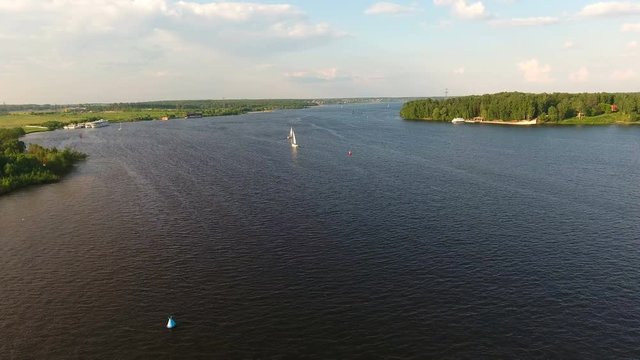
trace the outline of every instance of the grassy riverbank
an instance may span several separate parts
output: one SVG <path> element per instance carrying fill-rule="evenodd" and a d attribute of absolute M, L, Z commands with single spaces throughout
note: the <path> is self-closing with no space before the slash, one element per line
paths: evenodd
<path fill-rule="evenodd" d="M 595 116 L 578 118 L 578 117 L 569 118 L 556 122 L 551 122 L 539 123 L 531 121 L 516 120 L 512 121 L 492 120 L 477 122 L 483 124 L 506 125 L 522 126 L 543 125 L 553 126 L 554 125 L 595 125 L 593 126 L 602 125 L 640 125 L 640 122 L 629 121 L 629 117 L 624 114 L 618 113 L 611 113 L 609 114 L 604 114 Z M 474 123 L 471 120 L 465 122 Z"/>
<path fill-rule="evenodd" d="M 11 129 L 0 129 L 0 196 L 18 189 L 37 184 L 55 182 L 71 171 L 75 163 L 86 158 L 86 154 L 67 148 L 60 150 L 56 148 L 45 148 L 36 144 L 31 144 L 27 147 L 19 138 L 26 133 L 20 127 Z"/>
<path fill-rule="evenodd" d="M 92 121 L 99 119 L 105 119 L 111 122 L 127 122 L 159 119 L 164 116 L 168 116 L 172 118 L 185 116 L 187 112 L 170 112 L 165 110 L 152 109 L 148 110 L 138 110 L 79 112 L 14 112 L 0 116 L 0 128 L 11 128 L 20 127 L 24 129 L 26 133 L 51 130 L 49 126 L 40 127 L 49 124 L 65 125 L 71 123 L 76 123 Z"/>
<path fill-rule="evenodd" d="M 635 124 L 640 126 L 640 122 L 634 121 L 630 121 L 628 116 L 624 114 L 620 113 L 610 113 L 596 116 L 586 117 L 581 118 L 575 117 L 563 120 L 558 122 L 558 125 L 612 125 L 614 124 L 629 125 Z"/>
<path fill-rule="evenodd" d="M 0 112 L 0 128 L 10 128 L 21 127 L 27 132 L 44 131 L 62 127 L 66 124 L 93 121 L 99 119 L 105 119 L 111 122 L 127 122 L 151 120 L 165 118 L 184 118 L 191 114 L 198 114 L 204 116 L 215 116 L 234 115 L 257 111 L 266 111 L 284 109 L 297 109 L 317 105 L 316 103 L 310 100 L 186 100 L 184 101 L 164 101 L 133 103 L 76 105 L 63 106 L 59 105 L 5 105 Z M 46 128 L 40 128 L 36 126 L 43 126 Z"/>

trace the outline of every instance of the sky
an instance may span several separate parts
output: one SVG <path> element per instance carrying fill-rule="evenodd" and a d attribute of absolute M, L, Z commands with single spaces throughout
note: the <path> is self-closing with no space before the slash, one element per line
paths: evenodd
<path fill-rule="evenodd" d="M 511 91 L 536 92 L 637 92 L 640 78 L 640 1 L 520 0 L 435 0 L 382 2 L 359 0 L 221 1 L 197 0 L 0 0 L 0 103 L 72 104 L 191 99 L 380 97 L 456 96 Z"/>

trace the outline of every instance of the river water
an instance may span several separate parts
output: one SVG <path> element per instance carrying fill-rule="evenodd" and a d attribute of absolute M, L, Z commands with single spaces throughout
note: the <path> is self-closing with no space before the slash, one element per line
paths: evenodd
<path fill-rule="evenodd" d="M 398 103 L 334 106 L 213 118 L 129 123 L 96 129 L 58 131 L 28 135 L 25 140 L 47 146 L 72 147 L 89 154 L 89 158 L 60 183 L 30 188 L 0 198 L 0 359 L 80 359 L 373 358 L 638 358 L 640 346 L 640 127 L 508 127 L 402 121 Z M 284 138 L 293 125 L 300 147 L 294 150 Z M 164 328 L 169 314 L 178 322 L 174 330 Z"/>

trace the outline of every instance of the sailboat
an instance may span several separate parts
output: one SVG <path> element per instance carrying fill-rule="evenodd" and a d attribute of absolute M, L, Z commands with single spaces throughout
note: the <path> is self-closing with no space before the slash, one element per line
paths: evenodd
<path fill-rule="evenodd" d="M 118 130 L 122 130 L 122 123 L 120 123 L 119 126 Z"/>
<path fill-rule="evenodd" d="M 291 129 L 290 133 L 291 135 L 291 146 L 295 148 L 299 147 L 298 146 L 296 139 L 295 134 L 292 128 Z"/>

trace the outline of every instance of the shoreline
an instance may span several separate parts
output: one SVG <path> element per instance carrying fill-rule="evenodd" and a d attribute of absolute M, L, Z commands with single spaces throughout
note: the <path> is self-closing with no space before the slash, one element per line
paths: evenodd
<path fill-rule="evenodd" d="M 621 121 L 607 122 L 576 122 L 571 120 L 560 122 L 541 122 L 533 123 L 533 119 L 529 121 L 525 120 L 506 121 L 498 120 L 487 120 L 483 121 L 471 120 L 466 120 L 457 122 L 453 122 L 449 120 L 436 120 L 428 118 L 403 118 L 402 121 L 423 122 L 445 123 L 462 124 L 482 124 L 497 125 L 520 126 L 554 127 L 561 126 L 559 127 L 570 126 L 594 126 L 598 127 L 605 126 L 640 126 L 640 122 Z"/>
<path fill-rule="evenodd" d="M 497 120 L 484 120 L 480 121 L 472 120 L 465 120 L 464 123 L 479 124 L 490 124 L 499 125 L 522 126 L 527 126 L 538 125 L 537 120 L 538 119 L 533 119 L 535 120 L 511 120 L 507 121 Z"/>

